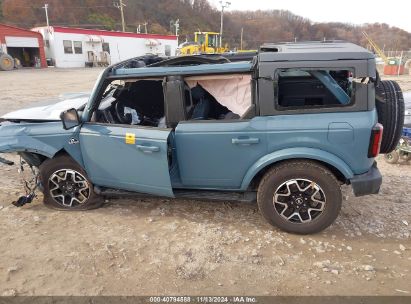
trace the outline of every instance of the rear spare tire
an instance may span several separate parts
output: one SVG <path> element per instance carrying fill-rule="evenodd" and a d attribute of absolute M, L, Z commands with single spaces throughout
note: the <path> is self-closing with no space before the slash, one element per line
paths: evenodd
<path fill-rule="evenodd" d="M 397 82 L 389 80 L 383 80 L 385 81 L 380 81 L 376 87 L 376 107 L 378 115 L 378 120 L 384 127 L 380 153 L 384 154 L 392 152 L 396 148 L 401 136 L 404 120 L 404 101 L 402 92 Z"/>
<path fill-rule="evenodd" d="M 10 55 L 6 54 L 0 54 L 0 70 L 9 71 L 13 69 L 14 67 L 14 61 L 12 57 Z"/>

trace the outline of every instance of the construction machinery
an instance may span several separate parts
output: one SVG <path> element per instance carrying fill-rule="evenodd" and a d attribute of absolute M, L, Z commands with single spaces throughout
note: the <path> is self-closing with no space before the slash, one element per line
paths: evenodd
<path fill-rule="evenodd" d="M 229 51 L 228 46 L 222 46 L 220 41 L 220 33 L 214 32 L 194 32 L 194 42 L 185 42 L 181 44 L 178 50 L 178 54 L 181 55 L 206 54 L 221 54 Z"/>
<path fill-rule="evenodd" d="M 13 70 L 15 65 L 14 58 L 9 55 L 5 53 L 0 49 L 0 70 L 7 71 Z"/>
<path fill-rule="evenodd" d="M 409 56 L 406 51 L 405 54 L 402 50 L 400 56 L 398 56 L 398 52 L 395 57 L 390 57 L 386 56 L 384 52 L 370 36 L 365 32 L 361 32 L 366 39 L 369 45 L 373 48 L 375 52 L 384 63 L 384 75 L 401 75 L 405 73 L 406 68 L 410 66 L 411 62 Z"/>
<path fill-rule="evenodd" d="M 363 35 L 366 39 L 369 44 L 374 50 L 379 57 L 383 60 L 385 64 L 388 64 L 389 60 L 389 58 L 385 55 L 383 50 L 381 50 L 381 49 L 365 31 L 362 32 Z"/>

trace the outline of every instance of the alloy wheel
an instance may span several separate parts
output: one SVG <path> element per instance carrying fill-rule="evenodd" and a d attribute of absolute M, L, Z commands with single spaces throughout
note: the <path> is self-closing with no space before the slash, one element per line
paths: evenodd
<path fill-rule="evenodd" d="M 56 202 L 64 207 L 74 207 L 85 203 L 89 199 L 91 192 L 90 186 L 87 180 L 83 175 L 78 172 L 74 170 L 68 169 L 64 169 L 57 171 L 51 175 L 48 181 L 50 194 L 51 196 Z"/>
<path fill-rule="evenodd" d="M 298 224 L 310 222 L 319 217 L 325 208 L 326 198 L 324 191 L 317 183 L 307 179 L 291 179 L 281 184 L 276 190 L 273 199 L 274 208 L 277 213 L 286 220 Z"/>

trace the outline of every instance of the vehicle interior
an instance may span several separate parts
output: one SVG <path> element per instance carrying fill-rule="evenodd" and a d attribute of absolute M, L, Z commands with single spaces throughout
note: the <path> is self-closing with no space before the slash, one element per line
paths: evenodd
<path fill-rule="evenodd" d="M 279 71 L 277 75 L 276 89 L 277 95 L 277 102 L 278 106 L 287 108 L 300 107 L 319 107 L 336 106 L 350 103 L 352 95 L 352 73 L 348 70 L 342 70 L 324 71 L 326 70 L 315 71 L 296 69 L 285 69 Z M 343 90 L 340 93 L 346 101 L 342 102 L 333 88 L 330 89 L 330 86 L 338 86 Z M 325 76 L 329 75 L 328 84 L 324 82 L 324 78 L 320 78 L 321 74 Z"/>
<path fill-rule="evenodd" d="M 165 128 L 175 128 L 180 121 L 228 120 L 249 118 L 254 108 L 252 102 L 252 82 L 251 75 L 235 74 L 231 75 L 214 75 L 185 77 L 179 76 L 168 76 L 163 78 L 116 80 L 110 83 L 106 89 L 98 108 L 93 114 L 92 121 L 100 123 L 110 124 L 135 125 Z"/>

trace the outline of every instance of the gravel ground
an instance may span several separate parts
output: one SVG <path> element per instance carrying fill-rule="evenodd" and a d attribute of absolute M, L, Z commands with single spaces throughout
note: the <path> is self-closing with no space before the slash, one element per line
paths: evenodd
<path fill-rule="evenodd" d="M 224 202 L 208 202 L 183 200 L 147 199 L 142 200 L 114 199 L 107 201 L 103 208 L 87 212 L 60 212 L 48 209 L 41 204 L 41 195 L 31 204 L 19 209 L 9 204 L 22 192 L 15 167 L 0 166 L 0 295 L 151 295 L 155 294 L 192 295 L 219 295 L 247 294 L 258 295 L 411 295 L 410 281 L 411 257 L 411 164 L 390 165 L 379 159 L 379 165 L 385 179 L 380 194 L 355 199 L 349 188 L 344 188 L 344 201 L 341 213 L 335 224 L 322 233 L 303 237 L 284 233 L 270 226 L 262 219 L 255 204 Z M 0 73 L 0 114 L 29 105 L 35 105 L 37 100 L 55 97 L 61 93 L 90 91 L 100 69 L 50 70 L 25 70 Z M 411 76 L 402 76 L 400 82 L 404 89 L 411 90 Z"/>

